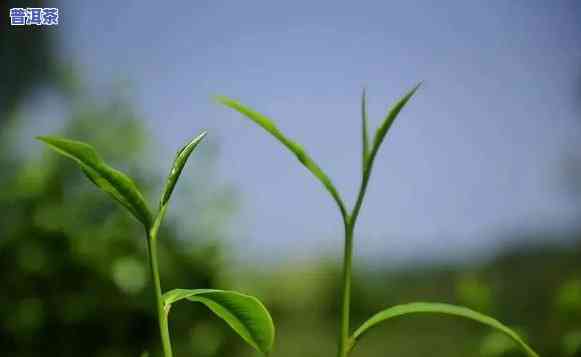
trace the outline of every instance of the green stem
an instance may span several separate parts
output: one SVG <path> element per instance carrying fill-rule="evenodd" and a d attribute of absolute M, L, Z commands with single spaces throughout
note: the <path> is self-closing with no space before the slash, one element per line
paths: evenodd
<path fill-rule="evenodd" d="M 356 202 L 351 213 L 344 220 L 345 231 L 344 248 L 343 268 L 341 302 L 341 316 L 339 336 L 338 357 L 347 357 L 351 351 L 350 328 L 350 309 L 351 291 L 352 269 L 353 241 L 354 231 L 357 220 L 365 195 L 368 184 L 372 166 L 372 161 L 364 165 L 361 184 Z"/>
<path fill-rule="evenodd" d="M 154 285 L 158 322 L 164 357 L 171 357 L 173 356 L 169 331 L 168 322 L 162 299 L 162 291 L 157 253 L 157 236 L 158 230 L 166 210 L 166 206 L 165 205 L 161 207 L 159 212 L 151 229 L 149 230 L 147 239 L 151 277 Z"/>
<path fill-rule="evenodd" d="M 341 297 L 341 316 L 339 336 L 338 357 L 347 357 L 349 350 L 349 340 L 350 318 L 351 279 L 352 271 L 353 226 L 350 223 L 349 218 L 345 224 L 345 236 L 344 247 L 343 270 L 343 274 L 342 278 L 343 282 Z"/>

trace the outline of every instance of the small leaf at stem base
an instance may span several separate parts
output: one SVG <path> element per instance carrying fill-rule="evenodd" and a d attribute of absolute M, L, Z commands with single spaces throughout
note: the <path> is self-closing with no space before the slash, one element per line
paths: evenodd
<path fill-rule="evenodd" d="M 163 295 L 163 301 L 166 311 L 169 311 L 169 306 L 174 303 L 181 300 L 187 300 L 202 303 L 224 321 L 249 344 L 266 356 L 271 350 L 274 342 L 275 328 L 271 317 L 268 311 L 260 301 L 254 297 L 233 291 L 229 291 L 209 289 L 197 289 L 193 290 L 183 289 L 175 289 L 168 292 Z"/>
<path fill-rule="evenodd" d="M 381 311 L 374 315 L 360 326 L 352 335 L 350 343 L 351 349 L 361 336 L 372 328 L 385 321 L 397 317 L 411 314 L 424 313 L 431 313 L 455 316 L 469 319 L 491 327 L 511 338 L 529 357 L 540 357 L 532 348 L 528 346 L 520 336 L 510 328 L 498 321 L 488 316 L 467 308 L 454 305 L 439 303 L 416 302 L 412 303 L 394 306 Z"/>

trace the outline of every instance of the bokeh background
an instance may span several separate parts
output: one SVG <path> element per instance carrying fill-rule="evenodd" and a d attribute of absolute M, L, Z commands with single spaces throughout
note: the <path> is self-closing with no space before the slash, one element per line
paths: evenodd
<path fill-rule="evenodd" d="M 581 3 L 575 0 L 338 2 L 334 1 L 178 1 L 147 3 L 140 1 L 2 1 L 0 57 L 0 356 L 139 356 L 143 350 L 157 351 L 158 341 L 141 228 L 126 213 L 91 185 L 72 163 L 46 151 L 33 136 L 56 133 L 92 143 L 111 164 L 131 174 L 154 203 L 178 147 L 204 128 L 209 130 L 208 139 L 186 167 L 160 237 L 163 287 L 237 289 L 260 297 L 271 310 L 278 328 L 274 356 L 333 356 L 335 351 L 342 227 L 334 204 L 316 180 L 280 145 L 247 120 L 213 102 L 213 94 L 232 96 L 274 118 L 286 134 L 302 143 L 327 172 L 350 203 L 358 187 L 360 161 L 359 100 L 363 87 L 368 89 L 371 126 L 379 124 L 389 105 L 421 79 L 425 85 L 400 115 L 380 153 L 356 234 L 353 318 L 355 325 L 384 306 L 418 300 L 458 303 L 493 315 L 520 331 L 543 356 L 581 356 Z M 369 334 L 352 356 L 473 356 L 506 357 L 520 355 L 509 340 L 473 323 L 451 318 L 420 316 L 391 322 Z M 185 304 L 174 309 L 171 324 L 176 356 L 253 356 L 257 355 L 203 307 Z M 61 23 L 56 27 L 10 27 L 8 15 L 10 7 L 59 7 Z"/>

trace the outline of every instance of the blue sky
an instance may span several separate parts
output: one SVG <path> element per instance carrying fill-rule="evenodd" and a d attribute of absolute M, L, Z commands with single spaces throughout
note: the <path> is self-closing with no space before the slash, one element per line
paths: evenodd
<path fill-rule="evenodd" d="M 342 247 L 340 218 L 331 199 L 316 180 L 272 138 L 238 114 L 212 103 L 211 96 L 218 93 L 236 98 L 273 118 L 288 136 L 300 142 L 331 177 L 347 202 L 352 203 L 358 187 L 360 162 L 359 99 L 363 86 L 367 86 L 372 129 L 381 121 L 389 105 L 421 79 L 425 85 L 400 116 L 379 154 L 357 232 L 359 243 L 356 253 L 362 258 L 383 263 L 411 257 L 445 259 L 488 252 L 506 244 L 506 233 L 522 229 L 567 228 L 579 217 L 580 205 L 563 190 L 562 161 L 580 148 L 581 120 L 575 91 L 581 78 L 581 7 L 574 1 L 446 1 L 375 1 L 371 2 L 305 1 L 280 2 L 170 1 L 155 6 L 139 1 L 106 1 L 94 2 L 62 1 L 60 34 L 65 42 L 65 53 L 75 61 L 96 88 L 105 88 L 119 79 L 133 83 L 135 103 L 159 145 L 159 167 L 164 167 L 178 145 L 203 128 L 210 130 L 209 139 L 220 143 L 219 179 L 236 185 L 242 200 L 229 243 L 240 248 L 242 255 L 281 262 L 323 254 L 337 254 Z"/>

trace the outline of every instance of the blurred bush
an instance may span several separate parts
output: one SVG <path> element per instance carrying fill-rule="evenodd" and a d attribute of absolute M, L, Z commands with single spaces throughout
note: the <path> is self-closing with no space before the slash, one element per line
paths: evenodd
<path fill-rule="evenodd" d="M 48 96 L 50 100 L 61 104 L 65 120 L 58 124 L 60 134 L 89 142 L 114 166 L 129 172 L 149 198 L 156 197 L 166 174 L 152 168 L 152 161 L 146 158 L 151 140 L 123 91 L 115 87 L 108 95 L 94 96 L 84 87 L 78 72 L 56 57 L 57 40 L 53 32 L 7 28 L 9 21 L 3 21 L 0 42 L 2 77 L 0 88 L 0 241 L 0 356 L 139 356 L 143 350 L 156 348 L 158 343 L 153 296 L 150 291 L 144 234 L 138 224 L 106 196 L 96 189 L 72 163 L 46 151 L 32 136 L 43 134 L 49 115 L 38 104 L 38 97 Z M 178 225 L 176 215 L 171 213 L 160 234 L 161 273 L 166 287 L 213 287 L 220 279 L 223 250 L 219 242 L 224 224 L 231 214 L 234 197 L 230 188 L 213 184 L 206 177 L 195 182 L 182 181 L 180 205 L 188 207 L 188 225 Z M 237 337 L 223 333 L 226 329 L 201 308 L 179 306 L 171 318 L 175 334 L 174 342 L 177 355 L 190 355 L 200 350 L 192 337 L 194 331 L 214 331 L 216 338 L 209 353 L 230 354 L 239 347 Z M 195 186 L 218 196 L 219 201 L 196 192 L 198 203 L 192 208 L 191 190 L 186 186 Z M 197 159 L 190 164 L 203 165 L 208 172 L 213 150 L 201 150 L 206 160 Z M 19 2 L 11 1 L 8 5 L 19 6 Z M 174 157 L 168 157 L 168 167 Z"/>
<path fill-rule="evenodd" d="M 372 269 L 361 261 L 355 261 L 358 267 L 353 286 L 353 323 L 355 327 L 381 308 L 396 304 L 414 301 L 435 301 L 461 304 L 488 313 L 519 331 L 543 356 L 581 356 L 581 341 L 580 336 L 581 316 L 578 309 L 580 302 L 578 280 L 581 274 L 581 234 L 574 232 L 566 236 L 555 234 L 539 246 L 516 245 L 493 259 L 460 265 L 426 264 L 397 269 L 376 266 Z M 325 261 L 300 262 L 266 273 L 239 272 L 237 281 L 240 286 L 253 287 L 269 305 L 278 327 L 275 355 L 284 357 L 332 355 L 335 350 L 338 310 L 336 295 L 339 290 L 340 272 L 336 263 Z M 514 357 L 522 355 L 511 340 L 475 323 L 451 317 L 418 315 L 394 320 L 370 332 L 355 349 L 353 357 L 393 355 L 410 357 L 431 356 L 461 356 Z M 568 242 L 563 245 L 550 244 L 551 241 Z M 523 237 L 524 241 L 533 241 L 535 237 Z M 241 356 L 252 356 L 245 352 Z"/>
<path fill-rule="evenodd" d="M 0 345 L 4 354 L 12 356 L 38 356 L 39 352 L 53 356 L 136 356 L 157 341 L 157 330 L 153 313 L 153 298 L 148 287 L 149 274 L 145 259 L 146 254 L 144 235 L 138 224 L 113 202 L 94 187 L 72 163 L 48 152 L 40 144 L 35 145 L 32 138 L 27 138 L 29 150 L 37 150 L 41 155 L 14 155 L 14 138 L 19 137 L 14 126 L 3 135 L 0 173 L 0 279 L 2 286 L 0 297 Z M 99 103 L 77 96 L 71 109 L 71 119 L 65 122 L 64 135 L 90 142 L 115 166 L 128 171 L 150 197 L 157 195 L 155 182 L 165 178 L 146 167 L 150 164 L 143 156 L 144 144 L 150 140 L 127 104 L 119 101 Z M 161 231 L 162 276 L 167 287 L 213 287 L 219 277 L 222 249 L 215 239 L 208 239 L 201 229 L 197 235 L 183 236 L 183 230 L 170 219 Z M 177 330 L 175 341 L 177 353 L 191 354 L 191 332 L 194 309 L 175 314 L 171 325 Z M 230 211 L 220 211 L 210 205 L 206 208 L 225 222 Z M 223 339 L 213 347 L 218 351 L 228 350 L 230 341 Z M 209 320 L 208 314 L 196 314 L 196 321 Z M 198 207 L 199 211 L 190 214 L 203 215 L 205 209 Z"/>

